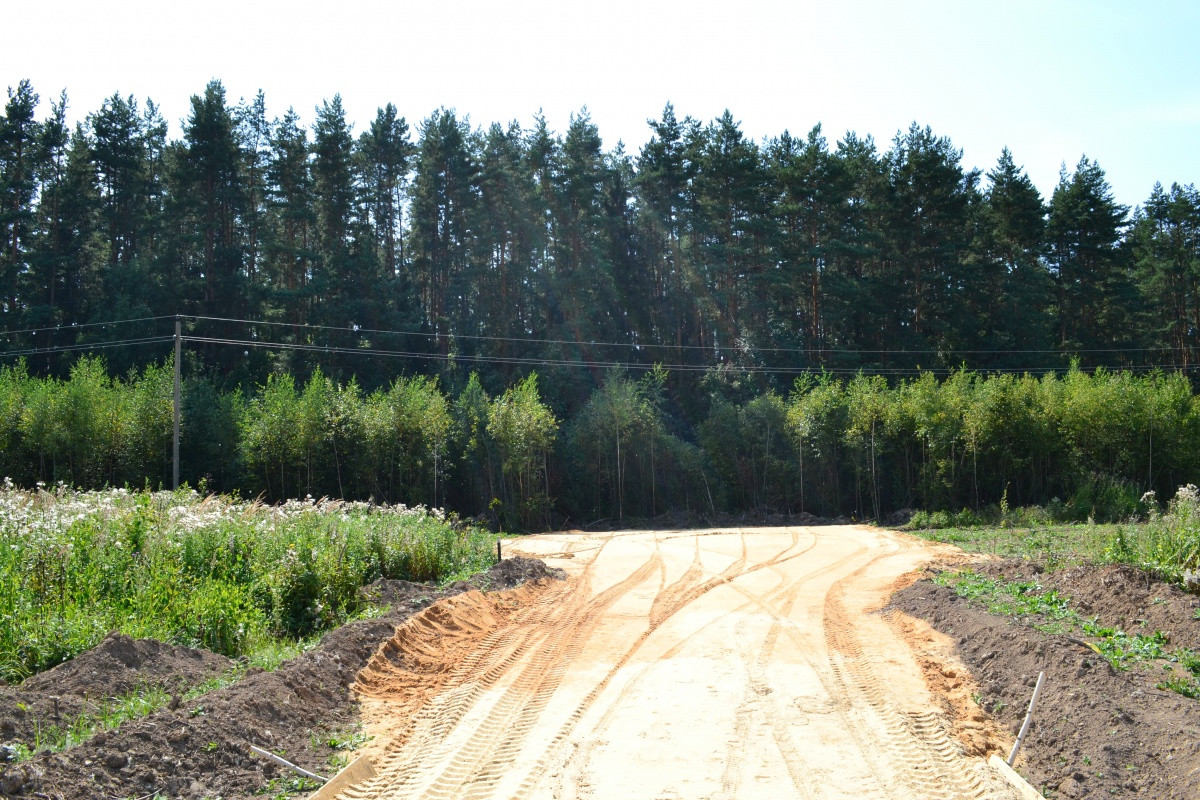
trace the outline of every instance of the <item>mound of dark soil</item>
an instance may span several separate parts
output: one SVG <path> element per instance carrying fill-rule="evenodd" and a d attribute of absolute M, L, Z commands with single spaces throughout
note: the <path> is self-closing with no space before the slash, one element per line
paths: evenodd
<path fill-rule="evenodd" d="M 1155 687 L 1164 673 L 1144 670 L 1116 671 L 1092 651 L 1065 636 L 1043 634 L 1025 622 L 995 616 L 957 596 L 952 589 L 923 580 L 895 594 L 892 607 L 925 620 L 957 642 L 957 654 L 968 667 L 983 691 L 978 704 L 1016 737 L 1039 672 L 1046 671 L 1046 683 L 1016 767 L 1037 787 L 1067 798 L 1150 797 L 1169 800 L 1200 797 L 1200 702 Z M 1140 571 L 1109 567 L 1078 567 L 1050 574 L 1032 562 L 1008 561 L 983 565 L 979 569 L 1011 580 L 1037 578 L 1046 588 L 1058 588 L 1073 598 L 1071 605 L 1109 625 L 1130 625 L 1130 631 L 1162 629 L 1175 643 L 1190 647 L 1197 631 L 1192 609 L 1196 599 L 1148 579 Z"/>
<path fill-rule="evenodd" d="M 468 581 L 452 584 L 450 588 L 463 590 L 478 589 L 485 591 L 501 590 L 514 588 L 528 582 L 545 579 L 565 580 L 566 572 L 561 569 L 547 567 L 545 563 L 539 559 L 516 556 L 502 560 L 486 571 L 471 577 Z"/>
<path fill-rule="evenodd" d="M 221 674 L 232 666 L 232 662 L 223 656 L 207 651 L 169 645 L 153 640 L 134 640 L 126 635 L 112 633 L 93 649 L 49 670 L 31 677 L 19 686 L 0 688 L 0 743 L 21 743 L 32 748 L 50 727 L 67 728 L 82 715 L 102 713 L 109 699 L 144 689 L 158 689 L 177 692 Z M 9 758 L 10 752 L 0 751 L 0 758 Z"/>
<path fill-rule="evenodd" d="M 358 724 L 357 705 L 350 700 L 349 687 L 379 646 L 393 636 L 397 624 L 438 599 L 486 584 L 498 588 L 523 575 L 559 577 L 537 560 L 536 564 L 509 564 L 530 559 L 509 559 L 461 584 L 442 591 L 427 585 L 385 580 L 363 589 L 370 596 L 393 607 L 381 617 L 348 624 L 326 635 L 314 649 L 290 660 L 271 673 L 251 668 L 239 682 L 185 704 L 175 699 L 167 710 L 123 724 L 117 731 L 98 734 L 79 747 L 57 754 L 43 754 L 0 771 L 0 797 L 74 798 L 163 796 L 185 798 L 247 798 L 271 792 L 271 781 L 292 781 L 294 774 L 249 752 L 250 743 L 266 748 L 311 771 L 327 776 L 336 771 L 330 760 L 337 755 L 337 741 Z"/>
<path fill-rule="evenodd" d="M 93 649 L 49 670 L 31 677 L 21 685 L 21 691 L 49 692 L 93 698 L 109 697 L 128 693 L 142 687 L 154 687 L 172 691 L 196 685 L 229 669 L 232 665 L 231 660 L 210 651 L 170 645 L 151 639 L 135 640 L 126 635 L 113 632 Z"/>
<path fill-rule="evenodd" d="M 1160 630 L 1168 634 L 1173 645 L 1200 650 L 1200 621 L 1195 618 L 1196 609 L 1200 608 L 1200 597 L 1186 593 L 1174 585 L 1157 580 L 1152 573 L 1128 565 L 1075 566 L 1049 572 L 1034 561 L 1011 559 L 984 563 L 976 567 L 977 571 L 995 578 L 1002 577 L 1008 580 L 1036 581 L 1047 589 L 1054 589 L 1069 597 L 1071 606 L 1085 616 L 1098 616 L 1103 624 L 1120 628 L 1130 633 L 1145 633 Z"/>

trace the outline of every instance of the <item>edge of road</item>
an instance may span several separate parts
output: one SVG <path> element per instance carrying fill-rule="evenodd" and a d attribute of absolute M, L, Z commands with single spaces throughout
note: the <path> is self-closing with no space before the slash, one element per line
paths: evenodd
<path fill-rule="evenodd" d="M 1018 791 L 1022 797 L 1028 800 L 1042 800 L 1043 796 L 1005 761 L 999 755 L 993 754 L 989 759 L 989 765 Z"/>
<path fill-rule="evenodd" d="M 355 784 L 368 780 L 375 775 L 374 765 L 368 756 L 363 755 L 353 761 L 337 773 L 317 791 L 309 796 L 309 800 L 329 800 Z"/>

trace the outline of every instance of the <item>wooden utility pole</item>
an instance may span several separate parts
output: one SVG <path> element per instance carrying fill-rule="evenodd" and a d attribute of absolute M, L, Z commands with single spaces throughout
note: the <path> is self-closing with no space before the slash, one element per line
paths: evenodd
<path fill-rule="evenodd" d="M 178 489 L 179 485 L 180 420 L 181 392 L 181 320 L 176 315 L 174 337 L 174 380 L 173 403 L 173 489 Z"/>

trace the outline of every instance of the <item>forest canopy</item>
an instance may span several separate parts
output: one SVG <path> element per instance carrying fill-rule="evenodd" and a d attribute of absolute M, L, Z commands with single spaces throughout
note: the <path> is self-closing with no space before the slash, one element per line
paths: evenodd
<path fill-rule="evenodd" d="M 115 94 L 70 127 L 64 92 L 38 120 L 39 97 L 27 80 L 10 87 L 0 126 L 0 355 L 10 367 L 25 354 L 20 380 L 69 378 L 79 351 L 104 349 L 108 373 L 157 375 L 176 314 L 189 337 L 187 375 L 226 404 L 231 426 L 243 403 L 261 403 L 320 378 L 343 401 L 432 390 L 448 404 L 486 397 L 546 405 L 558 439 L 593 447 L 602 415 L 623 407 L 641 444 L 661 435 L 679 444 L 652 455 L 691 465 L 669 492 L 716 494 L 701 478 L 729 469 L 701 456 L 728 451 L 716 443 L 736 425 L 772 424 L 801 376 L 882 376 L 888 391 L 921 386 L 922 375 L 1066 374 L 1069 369 L 1191 374 L 1200 349 L 1200 198 L 1194 186 L 1156 186 L 1136 210 L 1117 203 L 1098 161 L 1083 156 L 1045 199 L 1007 148 L 987 171 L 968 166 L 950 139 L 916 123 L 883 146 L 851 132 L 832 142 L 821 128 L 752 141 L 729 111 L 707 122 L 664 108 L 638 154 L 605 144 L 585 109 L 559 134 L 538 115 L 532 124 L 474 126 L 454 109 L 440 108 L 413 125 L 386 103 L 362 132 L 353 131 L 339 97 L 322 102 L 309 124 L 293 109 L 269 116 L 265 95 L 232 103 L 218 80 L 193 97 L 177 140 L 154 102 Z M 677 503 L 625 496 L 626 467 L 619 456 L 596 480 L 615 481 L 615 493 L 590 501 L 597 512 L 650 513 Z M 731 472 L 719 481 L 730 508 L 797 504 L 765 487 L 730 491 Z M 999 485 L 979 493 L 957 486 L 940 503 L 995 502 Z M 829 501 L 826 511 L 903 502 L 876 486 L 873 502 Z M 511 492 L 544 468 L 529 461 L 504 478 Z M 475 510 L 498 487 L 457 486 Z M 1147 489 L 1161 482 L 1153 471 L 1135 480 Z M 492 398 L 475 408 L 485 429 Z M 1047 493 L 1031 485 L 1028 500 L 1046 501 Z"/>

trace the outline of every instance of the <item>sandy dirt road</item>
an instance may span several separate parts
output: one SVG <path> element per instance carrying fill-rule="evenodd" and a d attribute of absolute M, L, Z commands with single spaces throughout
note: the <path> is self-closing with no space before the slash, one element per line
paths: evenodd
<path fill-rule="evenodd" d="M 570 580 L 488 595 L 475 592 L 446 600 L 406 623 L 363 673 L 357 687 L 372 742 L 368 749 L 376 774 L 337 795 L 346 798 L 1010 798 L 1019 797 L 982 758 L 966 756 L 939 701 L 930 694 L 916 657 L 893 621 L 877 613 L 897 579 L 931 559 L 937 552 L 910 537 L 860 526 L 542 535 L 510 542 L 508 553 L 536 556 L 570 572 Z"/>

